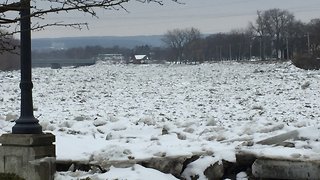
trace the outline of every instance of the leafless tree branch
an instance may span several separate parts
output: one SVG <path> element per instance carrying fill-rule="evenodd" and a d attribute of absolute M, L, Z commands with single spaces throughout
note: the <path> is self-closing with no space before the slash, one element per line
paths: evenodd
<path fill-rule="evenodd" d="M 52 14 L 56 14 L 67 13 L 74 11 L 79 11 L 92 16 L 98 18 L 96 10 L 98 9 L 111 10 L 123 10 L 127 11 L 124 5 L 130 1 L 136 1 L 142 3 L 157 3 L 163 5 L 165 0 L 41 0 L 9 0 L 5 0 L 5 2 L 0 3 L 0 29 L 10 29 L 12 32 L 2 31 L 0 34 L 1 41 L 0 50 L 9 45 L 3 39 L 10 37 L 11 39 L 14 34 L 20 33 L 19 27 L 19 23 L 21 19 L 18 12 L 26 8 L 30 8 L 31 11 L 30 18 L 38 18 L 44 20 L 46 19 L 46 15 Z M 39 31 L 51 26 L 60 26 L 69 27 L 73 28 L 78 29 L 88 28 L 88 24 L 84 22 L 85 23 L 72 23 L 56 22 L 44 24 L 39 23 L 34 20 L 31 30 L 35 31 Z M 31 7 L 27 7 L 25 3 L 29 1 L 31 2 Z M 182 4 L 179 0 L 169 0 L 171 1 Z M 15 25 L 15 29 L 11 30 L 13 29 Z"/>
<path fill-rule="evenodd" d="M 9 18 L 6 14 L 13 11 L 18 12 L 24 8 L 29 8 L 24 5 L 23 1 L 31 1 L 32 3 L 31 7 L 30 7 L 32 11 L 30 17 L 34 17 L 42 19 L 45 19 L 45 15 L 56 13 L 57 14 L 64 12 L 64 13 L 68 13 L 72 11 L 79 11 L 93 16 L 98 18 L 96 11 L 97 8 L 108 10 L 117 10 L 122 9 L 126 11 L 128 10 L 124 6 L 124 4 L 134 0 L 45 0 L 40 2 L 36 0 L 24 0 L 17 2 L 9 3 L 8 0 L 5 2 L 0 4 L 0 24 L 17 24 L 21 20 L 19 16 Z M 162 5 L 164 4 L 164 0 L 135 0 L 135 1 L 143 3 L 149 3 L 153 2 Z M 39 26 L 40 30 L 51 25 L 49 24 Z M 169 0 L 177 3 L 184 4 L 178 0 Z M 52 23 L 51 26 L 62 25 L 59 23 Z M 75 24 L 71 25 L 73 26 L 67 25 L 69 27 L 75 27 L 79 30 L 79 26 L 74 26 Z M 79 25 L 83 25 L 87 26 L 87 23 L 79 23 Z M 43 4 L 47 4 L 44 8 Z"/>

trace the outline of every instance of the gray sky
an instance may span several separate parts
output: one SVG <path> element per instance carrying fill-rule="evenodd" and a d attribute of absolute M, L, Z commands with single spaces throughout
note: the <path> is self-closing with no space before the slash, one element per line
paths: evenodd
<path fill-rule="evenodd" d="M 42 31 L 33 33 L 33 38 L 48 37 L 53 37 L 98 36 L 122 36 L 145 35 L 159 35 L 163 34 L 168 30 L 176 28 L 183 28 L 194 27 L 200 29 L 201 33 L 209 34 L 221 32 L 228 32 L 233 29 L 245 28 L 251 20 L 252 23 L 256 18 L 256 14 L 257 10 L 267 10 L 273 8 L 287 9 L 295 15 L 296 19 L 306 22 L 314 18 L 320 18 L 320 0 L 180 0 L 186 3 L 183 5 L 174 3 L 169 0 L 164 0 L 165 5 L 161 6 L 154 3 L 149 4 L 145 4 L 133 1 L 125 5 L 129 13 L 122 10 L 117 11 L 113 10 L 103 11 L 98 11 L 99 19 L 93 18 L 87 15 L 77 13 L 73 13 L 57 15 L 51 15 L 46 21 L 85 22 L 89 23 L 89 30 L 85 29 L 80 31 L 70 28 L 52 27 Z"/>

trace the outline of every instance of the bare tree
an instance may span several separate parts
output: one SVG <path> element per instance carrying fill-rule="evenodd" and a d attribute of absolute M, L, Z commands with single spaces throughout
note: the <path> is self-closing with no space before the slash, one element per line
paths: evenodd
<path fill-rule="evenodd" d="M 167 31 L 162 39 L 165 44 L 170 48 L 172 55 L 173 61 L 182 63 L 182 61 L 187 62 L 186 55 L 191 52 L 187 52 L 191 49 L 187 47 L 190 46 L 193 41 L 197 41 L 201 38 L 201 34 L 199 30 L 195 28 L 188 28 L 184 29 L 176 29 Z"/>
<path fill-rule="evenodd" d="M 189 61 L 190 62 L 194 62 L 196 64 L 197 62 L 201 63 L 204 62 L 205 58 L 206 45 L 206 41 L 203 39 L 194 39 L 187 45 L 186 56 L 186 57 Z"/>
<path fill-rule="evenodd" d="M 175 29 L 173 30 L 169 30 L 164 36 L 162 40 L 169 48 L 171 53 L 170 52 L 172 60 L 170 61 L 181 62 L 183 50 L 184 38 L 182 31 L 179 29 Z"/>
<path fill-rule="evenodd" d="M 264 38 L 266 34 L 267 35 L 271 38 L 272 38 L 274 46 L 274 53 L 277 59 L 279 59 L 280 51 L 283 50 L 284 45 L 289 35 L 289 28 L 291 24 L 295 21 L 295 18 L 293 14 L 286 10 L 276 9 L 271 9 L 262 12 L 258 11 L 258 17 L 256 21 L 256 24 L 252 26 L 261 37 L 264 44 L 265 40 Z M 281 53 L 281 54 L 283 58 L 283 53 Z"/>
<path fill-rule="evenodd" d="M 300 21 L 295 21 L 290 25 L 288 33 L 289 36 L 288 41 L 289 54 L 289 58 L 293 58 L 295 54 L 302 54 L 308 52 L 308 35 L 307 26 L 303 23 Z"/>
<path fill-rule="evenodd" d="M 251 28 L 255 31 L 256 35 L 259 39 L 259 50 L 260 58 L 263 60 L 265 60 L 266 52 L 266 42 L 268 37 L 266 23 L 267 25 L 267 20 L 265 16 L 264 17 L 261 11 L 257 11 L 257 16 L 258 16 L 255 23 L 256 24 L 250 23 L 250 28 Z"/>
<path fill-rule="evenodd" d="M 313 19 L 307 24 L 308 31 L 307 35 L 306 35 L 309 40 L 308 45 L 311 52 L 313 54 L 319 57 L 320 55 L 320 34 L 319 36 L 320 28 L 320 19 Z"/>
<path fill-rule="evenodd" d="M 18 53 L 19 53 L 19 49 L 17 48 L 19 44 L 19 41 L 15 39 L 14 39 L 12 35 L 2 35 L 7 33 L 8 32 L 2 31 L 0 29 L 0 70 L 11 70 L 18 69 L 20 65 Z"/>
<path fill-rule="evenodd" d="M 13 49 L 12 48 L 18 47 L 19 42 L 11 37 L 0 37 L 0 42 L 3 42 L 1 43 L 0 44 L 1 47 L 0 52 L 0 70 L 14 70 L 19 69 L 20 65 L 20 61 L 18 53 L 19 53 L 19 48 Z M 8 49 L 9 48 L 11 49 Z"/>
<path fill-rule="evenodd" d="M 185 58 L 185 62 L 192 62 L 203 61 L 201 53 L 203 51 L 200 49 L 205 47 L 201 47 L 204 45 L 202 40 L 200 30 L 195 28 L 191 28 L 189 29 L 185 29 L 184 31 L 184 35 L 186 40 L 185 42 L 184 53 L 186 60 Z"/>

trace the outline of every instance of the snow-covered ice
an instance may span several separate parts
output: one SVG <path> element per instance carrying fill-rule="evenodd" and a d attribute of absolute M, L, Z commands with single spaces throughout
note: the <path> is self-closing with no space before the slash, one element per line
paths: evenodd
<path fill-rule="evenodd" d="M 230 62 L 211 63 L 206 63 L 199 65 L 111 65 L 100 63 L 92 66 L 75 68 L 69 67 L 61 69 L 39 68 L 33 69 L 33 90 L 35 115 L 46 132 L 51 132 L 56 135 L 57 159 L 101 162 L 109 160 L 124 160 L 129 158 L 140 159 L 162 156 L 189 155 L 196 152 L 211 152 L 216 157 L 230 161 L 235 161 L 235 151 L 245 141 L 256 142 L 266 138 L 293 130 L 299 129 L 300 134 L 309 141 L 296 141 L 296 146 L 288 151 L 283 147 L 267 147 L 260 145 L 253 145 L 257 153 L 278 156 L 296 157 L 298 153 L 305 157 L 319 159 L 319 117 L 320 71 L 307 71 L 296 68 L 288 62 L 257 64 Z M 0 72 L 0 134 L 11 132 L 14 117 L 18 117 L 20 108 L 19 71 Z M 166 175 L 157 171 L 137 165 L 131 168 L 111 168 L 106 174 L 89 174 L 85 172 L 69 172 L 57 174 L 57 178 L 65 179 L 75 177 L 93 177 L 97 179 L 125 179 L 123 175 L 127 175 L 128 179 L 142 179 L 147 176 L 160 177 L 168 179 L 175 179 L 170 175 Z M 245 178 L 242 173 L 238 177 Z"/>

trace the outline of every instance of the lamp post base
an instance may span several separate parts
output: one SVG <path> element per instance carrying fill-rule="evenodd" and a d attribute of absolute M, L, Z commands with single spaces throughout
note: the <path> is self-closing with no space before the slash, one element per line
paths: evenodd
<path fill-rule="evenodd" d="M 55 140 L 55 136 L 51 134 L 3 134 L 0 138 L 0 144 L 2 144 L 0 147 L 0 173 L 12 173 L 27 180 L 41 180 L 45 179 L 52 180 L 54 179 L 55 169 L 55 146 L 53 143 Z"/>
<path fill-rule="evenodd" d="M 33 117 L 29 118 L 25 118 L 16 120 L 16 124 L 12 127 L 12 133 L 15 134 L 42 134 L 42 128 L 40 124 L 39 124 L 37 119 Z"/>

